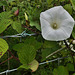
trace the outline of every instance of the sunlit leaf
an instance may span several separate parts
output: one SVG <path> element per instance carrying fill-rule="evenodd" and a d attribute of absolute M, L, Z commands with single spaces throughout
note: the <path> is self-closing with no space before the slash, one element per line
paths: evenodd
<path fill-rule="evenodd" d="M 4 19 L 5 20 L 1 20 L 0 23 L 0 33 L 2 33 L 12 22 L 12 20 Z"/>
<path fill-rule="evenodd" d="M 39 63 L 35 60 L 34 60 L 30 63 L 28 64 L 30 64 L 30 68 L 32 71 L 32 72 L 36 71 L 39 65 Z"/>
<path fill-rule="evenodd" d="M 39 63 L 35 60 L 33 60 L 33 61 L 26 65 L 26 64 L 21 65 L 18 69 L 24 68 L 25 69 L 31 69 L 32 71 L 33 72 L 37 70 L 39 65 Z"/>
<path fill-rule="evenodd" d="M 9 47 L 6 41 L 5 40 L 0 38 L 0 59 L 8 49 Z"/>

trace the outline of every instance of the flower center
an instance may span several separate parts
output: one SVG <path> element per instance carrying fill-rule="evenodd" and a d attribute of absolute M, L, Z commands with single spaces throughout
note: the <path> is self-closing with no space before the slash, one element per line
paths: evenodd
<path fill-rule="evenodd" d="M 52 25 L 53 29 L 57 29 L 57 24 L 56 23 L 52 23 L 54 24 Z"/>

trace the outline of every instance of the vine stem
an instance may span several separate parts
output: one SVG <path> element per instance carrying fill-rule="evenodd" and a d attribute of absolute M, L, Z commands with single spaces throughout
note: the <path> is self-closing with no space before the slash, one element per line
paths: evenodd
<path fill-rule="evenodd" d="M 8 70 L 10 69 L 10 63 L 8 59 Z M 9 51 L 8 53 L 8 57 L 9 59 Z M 10 73 L 8 74 L 10 75 Z"/>
<path fill-rule="evenodd" d="M 6 60 L 0 63 L 0 65 L 13 58 L 17 60 L 17 61 L 21 61 L 16 57 L 15 57 L 11 51 L 9 49 L 8 51 L 12 56 Z"/>
<path fill-rule="evenodd" d="M 40 34 L 40 32 L 37 32 L 31 28 L 27 27 L 28 26 L 23 25 L 24 28 L 26 28 L 31 31 L 37 34 Z"/>
<path fill-rule="evenodd" d="M 12 58 L 17 59 L 15 60 L 20 61 L 17 57 L 16 58 L 10 50 L 7 51 L 14 57 Z"/>
<path fill-rule="evenodd" d="M 5 6 L 3 4 L 3 10 L 5 13 Z M 4 1 L 5 0 L 3 0 L 3 1 Z"/>
<path fill-rule="evenodd" d="M 53 55 L 66 48 L 67 47 L 62 47 L 64 48 L 61 48 L 56 51 L 52 53 L 45 57 L 47 58 Z"/>
<path fill-rule="evenodd" d="M 0 64 L 0 65 L 13 58 L 13 56 L 11 56 L 11 57 L 1 63 Z"/>
<path fill-rule="evenodd" d="M 35 31 L 28 27 L 24 25 L 24 27 L 28 29 L 33 32 L 35 32 Z"/>

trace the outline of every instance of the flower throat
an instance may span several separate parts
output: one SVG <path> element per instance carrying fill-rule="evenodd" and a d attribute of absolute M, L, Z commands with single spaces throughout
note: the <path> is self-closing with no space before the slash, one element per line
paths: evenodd
<path fill-rule="evenodd" d="M 56 23 L 53 23 L 52 27 L 53 29 L 57 29 L 58 27 Z"/>

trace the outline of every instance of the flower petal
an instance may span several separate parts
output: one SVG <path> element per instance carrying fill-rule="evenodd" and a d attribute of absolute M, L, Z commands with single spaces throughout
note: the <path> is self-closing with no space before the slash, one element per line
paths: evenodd
<path fill-rule="evenodd" d="M 49 33 L 42 37 L 47 40 L 51 40 L 51 41 L 59 41 L 59 40 L 65 40 L 67 38 L 67 33 L 65 33 L 65 31 L 61 29 L 58 30 L 55 30 L 51 32 L 48 32 Z M 64 33 L 65 33 L 65 34 Z"/>
<path fill-rule="evenodd" d="M 53 21 L 50 15 L 49 15 L 44 12 L 43 11 L 40 15 L 40 18 L 42 18 L 49 22 L 50 23 Z"/>
<path fill-rule="evenodd" d="M 66 19 L 65 20 L 61 22 L 61 27 L 65 27 L 63 28 L 68 27 L 73 28 L 74 24 L 74 20 L 70 18 Z"/>
<path fill-rule="evenodd" d="M 61 27 L 59 28 L 63 28 L 63 30 L 69 35 L 66 37 L 70 37 L 71 34 L 74 26 L 74 20 L 73 20 L 69 18 L 69 19 L 64 20 L 61 24 Z"/>
<path fill-rule="evenodd" d="M 45 35 L 49 33 L 47 32 L 50 32 L 54 30 L 52 29 L 50 24 L 44 19 L 42 17 L 41 22 L 41 24 L 42 36 L 47 36 Z"/>
<path fill-rule="evenodd" d="M 52 8 L 48 10 L 46 10 L 46 11 L 42 13 L 44 18 L 48 19 L 46 20 L 51 20 L 52 18 L 53 21 L 59 19 L 59 20 L 64 19 L 64 15 L 63 17 L 64 12 L 65 12 L 63 7 L 61 6 L 57 6 Z M 65 18 L 66 18 L 66 17 L 65 16 Z"/>

